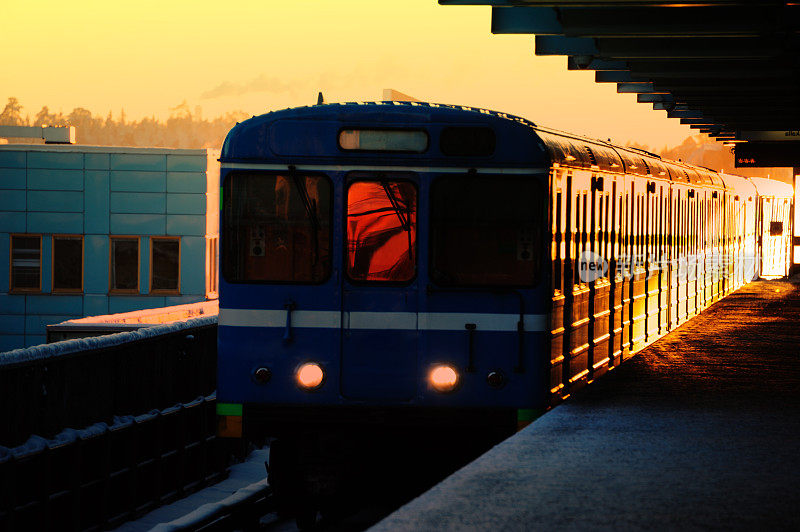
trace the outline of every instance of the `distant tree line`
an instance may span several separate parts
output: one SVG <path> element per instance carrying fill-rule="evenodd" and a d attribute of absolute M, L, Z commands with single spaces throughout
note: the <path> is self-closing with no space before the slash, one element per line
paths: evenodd
<path fill-rule="evenodd" d="M 118 119 L 114 119 L 110 111 L 106 118 L 92 115 L 91 111 L 80 107 L 74 109 L 68 114 L 52 113 L 46 105 L 31 119 L 30 115 L 22 116 L 22 106 L 16 97 L 10 97 L 0 116 L 0 125 L 49 126 L 73 125 L 77 128 L 77 141 L 82 144 L 116 146 L 166 147 L 187 148 L 220 148 L 228 131 L 238 122 L 248 118 L 248 114 L 242 111 L 232 111 L 211 120 L 203 118 L 198 106 L 193 114 L 185 101 L 171 110 L 170 116 L 164 123 L 153 117 L 135 121 L 127 121 L 123 109 Z M 793 180 L 791 169 L 767 168 L 735 168 L 732 151 L 713 139 L 700 135 L 687 137 L 680 145 L 671 148 L 665 147 L 657 153 L 665 158 L 683 161 L 739 175 L 771 177 L 789 182 Z M 626 146 L 656 152 L 647 146 L 629 141 Z"/>
<path fill-rule="evenodd" d="M 104 118 L 78 106 L 68 114 L 51 112 L 46 105 L 32 118 L 28 115 L 23 116 L 23 107 L 16 97 L 10 97 L 0 116 L 0 125 L 35 126 L 75 126 L 77 139 L 80 144 L 118 146 L 163 147 L 188 148 L 220 148 L 228 131 L 238 122 L 248 118 L 248 114 L 242 111 L 232 111 L 210 120 L 203 118 L 198 107 L 193 114 L 185 101 L 171 110 L 170 117 L 164 122 L 151 117 L 136 121 L 127 121 L 123 109 L 116 120 L 110 113 Z"/>

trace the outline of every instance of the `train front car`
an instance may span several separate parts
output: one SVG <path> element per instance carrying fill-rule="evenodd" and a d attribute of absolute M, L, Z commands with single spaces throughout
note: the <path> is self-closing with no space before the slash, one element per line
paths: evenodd
<path fill-rule="evenodd" d="M 496 441 L 514 432 L 518 423 L 547 402 L 549 362 L 546 316 L 549 310 L 548 160 L 544 146 L 528 121 L 495 113 L 448 106 L 385 103 L 324 105 L 270 113 L 238 124 L 227 136 L 221 155 L 222 213 L 218 394 L 221 435 L 278 438 L 271 448 L 270 479 L 275 489 L 315 496 L 341 481 L 342 471 L 386 441 L 408 440 L 417 443 L 464 431 L 463 449 L 484 432 Z M 398 462 L 397 456 L 373 463 L 379 469 Z M 455 454 L 458 449 L 441 447 L 441 456 Z"/>

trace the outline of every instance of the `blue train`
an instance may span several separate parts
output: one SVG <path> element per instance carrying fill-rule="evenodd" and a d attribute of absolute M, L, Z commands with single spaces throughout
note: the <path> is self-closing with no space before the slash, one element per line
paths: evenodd
<path fill-rule="evenodd" d="M 384 102 L 321 105 L 269 113 L 238 124 L 227 136 L 221 158 L 221 257 L 218 394 L 221 436 L 276 437 L 269 474 L 276 489 L 296 490 L 312 454 L 333 448 L 327 435 L 392 427 L 399 433 L 463 429 L 473 434 L 486 429 L 501 438 L 757 275 L 785 275 L 790 257 L 792 187 L 773 181 L 741 178 L 662 159 L 654 155 L 539 127 L 525 119 L 492 111 L 436 104 Z"/>

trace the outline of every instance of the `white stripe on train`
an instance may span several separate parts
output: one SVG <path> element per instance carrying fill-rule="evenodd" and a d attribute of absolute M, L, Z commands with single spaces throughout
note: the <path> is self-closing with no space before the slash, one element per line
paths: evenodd
<path fill-rule="evenodd" d="M 291 327 L 296 328 L 310 328 L 374 330 L 392 329 L 397 330 L 428 330 L 463 331 L 467 323 L 474 323 L 477 331 L 507 332 L 516 331 L 519 314 L 513 313 L 448 313 L 374 312 L 304 311 L 293 311 L 291 317 Z M 281 328 L 286 326 L 287 310 L 220 309 L 218 322 L 221 326 Z M 529 332 L 533 331 L 538 332 L 546 330 L 547 318 L 545 314 L 524 314 L 524 329 Z"/>

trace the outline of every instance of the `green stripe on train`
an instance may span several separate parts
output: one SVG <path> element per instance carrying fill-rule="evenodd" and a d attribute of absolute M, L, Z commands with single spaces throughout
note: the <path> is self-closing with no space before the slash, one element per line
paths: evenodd
<path fill-rule="evenodd" d="M 217 403 L 216 407 L 216 411 L 217 415 L 228 416 L 243 416 L 243 404 Z"/>
<path fill-rule="evenodd" d="M 542 415 L 543 411 L 539 409 L 517 409 L 517 421 L 532 421 Z"/>

